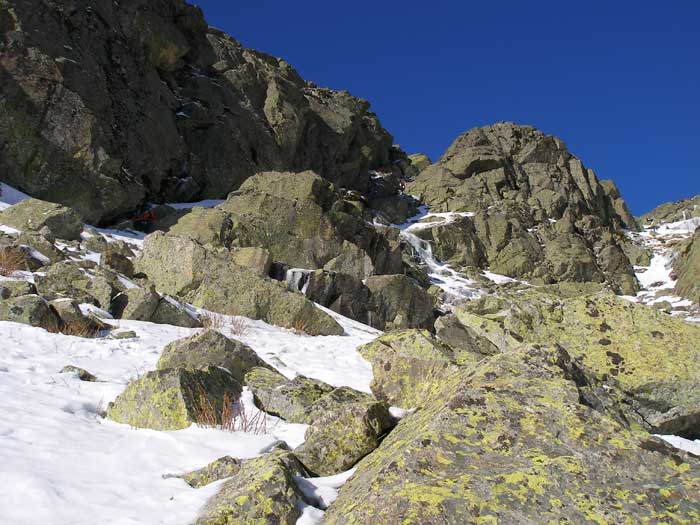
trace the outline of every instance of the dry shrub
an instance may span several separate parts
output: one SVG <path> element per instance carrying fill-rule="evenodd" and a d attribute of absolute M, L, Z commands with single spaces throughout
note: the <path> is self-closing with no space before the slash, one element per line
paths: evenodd
<path fill-rule="evenodd" d="M 211 313 L 202 318 L 202 323 L 204 328 L 213 330 L 221 332 L 225 326 L 226 322 L 225 317 L 219 314 Z"/>
<path fill-rule="evenodd" d="M 310 335 L 308 329 L 308 321 L 302 318 L 299 318 L 294 321 L 292 325 L 292 330 L 298 335 Z"/>
<path fill-rule="evenodd" d="M 203 318 L 202 322 L 205 328 L 217 331 L 222 332 L 227 328 L 235 335 L 242 336 L 248 332 L 249 326 L 246 318 L 236 317 L 228 321 L 226 316 L 214 313 L 211 313 Z"/>
<path fill-rule="evenodd" d="M 198 384 L 196 393 L 193 397 L 194 403 L 194 409 L 193 418 L 198 427 L 217 428 L 232 432 L 243 432 L 261 435 L 267 433 L 267 420 L 265 412 L 259 411 L 253 415 L 243 406 L 240 397 L 225 392 L 220 410 L 212 405 L 202 386 Z"/>
<path fill-rule="evenodd" d="M 248 332 L 249 326 L 247 321 L 245 318 L 237 317 L 232 319 L 230 323 L 229 327 L 231 331 L 234 335 L 243 336 Z"/>
<path fill-rule="evenodd" d="M 85 338 L 95 338 L 99 335 L 100 327 L 92 321 L 87 319 L 79 319 L 66 323 L 62 322 L 58 316 L 50 316 L 44 327 L 48 332 L 52 333 Z"/>
<path fill-rule="evenodd" d="M 6 248 L 1 250 L 0 251 L 0 275 L 7 277 L 12 275 L 15 272 L 26 268 L 27 259 L 27 255 L 23 250 L 15 248 Z"/>

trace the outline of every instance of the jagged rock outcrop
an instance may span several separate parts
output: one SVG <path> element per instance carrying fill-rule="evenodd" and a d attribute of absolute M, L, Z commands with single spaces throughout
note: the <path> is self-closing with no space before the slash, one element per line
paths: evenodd
<path fill-rule="evenodd" d="M 38 0 L 6 0 L 0 4 L 0 135 L 2 139 L 1 180 L 35 197 L 70 205 L 89 222 L 106 222 L 134 209 L 145 201 L 182 201 L 225 196 L 254 173 L 270 169 L 299 171 L 312 168 L 340 186 L 366 191 L 369 185 L 368 168 L 388 164 L 393 140 L 370 110 L 367 101 L 305 82 L 286 61 L 241 46 L 236 40 L 207 25 L 200 9 L 181 0 L 106 2 Z"/>
<path fill-rule="evenodd" d="M 544 523 L 597 523 L 602 524 L 696 522 L 700 516 L 700 460 L 630 426 L 616 413 L 605 408 L 616 406 L 612 391 L 601 388 L 596 391 L 597 408 L 591 408 L 589 386 L 596 379 L 560 348 L 527 347 L 486 359 L 476 367 L 459 370 L 445 381 L 441 392 L 418 411 L 404 418 L 373 453 L 359 463 L 352 478 L 340 489 L 339 495 L 320 522 L 325 525 L 356 523 L 420 525 L 461 525 L 468 523 L 511 525 L 534 525 Z"/>
<path fill-rule="evenodd" d="M 665 203 L 655 208 L 651 211 L 639 217 L 639 222 L 641 226 L 651 226 L 665 223 L 676 222 L 693 218 L 700 217 L 700 194 L 693 197 L 673 202 Z"/>
<path fill-rule="evenodd" d="M 512 277 L 525 278 L 539 284 L 566 281 L 606 281 L 627 295 L 639 290 L 632 266 L 620 246 L 624 241 L 623 228 L 637 230 L 636 222 L 621 198 L 618 190 L 611 181 L 599 182 L 594 173 L 568 152 L 563 142 L 532 127 L 500 122 L 496 125 L 473 129 L 458 137 L 438 162 L 424 169 L 415 180 L 407 185 L 407 192 L 420 197 L 430 208 L 431 212 L 464 212 L 459 221 L 451 221 L 423 232 L 441 255 L 464 265 L 490 266 L 492 271 Z"/>

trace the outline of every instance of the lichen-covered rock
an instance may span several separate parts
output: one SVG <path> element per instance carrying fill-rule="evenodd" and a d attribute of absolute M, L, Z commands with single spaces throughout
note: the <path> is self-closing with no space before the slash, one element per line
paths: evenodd
<path fill-rule="evenodd" d="M 322 305 L 342 315 L 366 324 L 380 328 L 381 321 L 378 316 L 374 313 L 370 290 L 357 278 L 352 275 L 323 270 L 317 270 L 309 273 L 305 285 L 305 295 L 309 300 Z"/>
<path fill-rule="evenodd" d="M 411 164 L 417 171 L 419 173 L 425 169 L 433 163 L 428 156 L 422 153 L 417 153 L 415 154 L 408 155 L 408 158 Z"/>
<path fill-rule="evenodd" d="M 630 398 L 629 405 L 643 417 L 646 428 L 657 433 L 700 437 L 700 371 L 690 364 L 700 359 L 700 328 L 671 317 L 655 309 L 632 303 L 606 292 L 562 298 L 552 289 L 545 287 L 507 296 L 484 298 L 461 305 L 455 313 L 459 321 L 480 336 L 486 338 L 503 351 L 508 351 L 524 343 L 560 344 L 600 376 L 614 379 Z"/>
<path fill-rule="evenodd" d="M 82 312 L 77 301 L 69 298 L 55 299 L 49 303 L 52 308 L 61 320 L 64 325 L 68 325 L 78 323 L 84 323 L 86 326 L 89 322 L 88 319 Z"/>
<path fill-rule="evenodd" d="M 420 228 L 420 222 L 410 231 L 431 244 L 433 255 L 442 261 L 451 265 L 464 266 L 485 267 L 487 263 L 484 245 L 478 236 L 472 219 L 465 216 L 442 224 Z M 428 217 L 427 221 L 432 220 Z"/>
<path fill-rule="evenodd" d="M 374 376 L 370 386 L 377 399 L 388 402 L 391 406 L 398 406 L 408 409 L 421 406 L 431 397 L 441 390 L 444 379 L 459 367 L 474 363 L 483 357 L 472 350 L 457 352 L 438 340 L 425 330 L 403 330 L 386 334 L 359 348 L 360 354 L 372 364 Z"/>
<path fill-rule="evenodd" d="M 115 421 L 140 428 L 150 428 L 156 430 L 175 430 L 189 427 L 192 423 L 207 424 L 221 424 L 223 404 L 226 396 L 231 400 L 237 399 L 242 391 L 241 386 L 231 374 L 219 368 L 211 367 L 202 369 L 169 369 L 152 371 L 128 384 L 125 390 L 108 406 L 106 417 Z M 207 410 L 212 417 L 211 421 L 204 415 Z"/>
<path fill-rule="evenodd" d="M 386 403 L 375 402 L 359 402 L 344 404 L 316 418 L 306 432 L 304 443 L 295 449 L 294 453 L 309 471 L 319 476 L 334 475 L 348 470 L 361 459 L 376 449 L 384 435 L 393 427 L 394 423 Z"/>
<path fill-rule="evenodd" d="M 562 350 L 528 347 L 488 358 L 473 369 L 462 369 L 445 382 L 441 396 L 435 396 L 423 409 L 404 418 L 375 451 L 359 463 L 353 476 L 340 490 L 338 499 L 330 506 L 321 522 L 325 525 L 356 523 L 420 525 L 462 525 L 468 523 L 511 525 L 533 525 L 545 523 L 597 524 L 696 523 L 700 517 L 700 459 L 675 449 L 644 432 L 630 428 L 616 418 L 582 403 L 580 381 L 584 388 L 587 375 Z"/>
<path fill-rule="evenodd" d="M 245 382 L 253 393 L 258 407 L 268 413 L 279 416 L 290 422 L 297 423 L 307 423 L 311 406 L 333 390 L 332 386 L 321 381 L 297 375 L 294 379 L 289 380 L 277 372 L 268 368 L 254 368 L 245 375 Z"/>
<path fill-rule="evenodd" d="M 200 318 L 195 314 L 188 311 L 185 306 L 172 299 L 167 296 L 162 296 L 155 310 L 149 321 L 158 324 L 164 324 L 189 328 L 201 328 L 203 324 Z"/>
<path fill-rule="evenodd" d="M 303 501 L 301 492 L 294 481 L 294 477 L 308 475 L 303 466 L 293 454 L 287 451 L 276 451 L 269 454 L 247 461 L 233 477 L 224 483 L 220 491 L 207 502 L 196 521 L 196 525 L 295 525 L 301 514 L 300 505 Z"/>
<path fill-rule="evenodd" d="M 245 247 L 241 248 L 235 248 L 231 250 L 231 257 L 234 263 L 238 265 L 254 272 L 259 276 L 264 277 L 269 275 L 272 262 L 270 254 L 266 249 L 257 247 Z"/>
<path fill-rule="evenodd" d="M 171 294 L 199 307 L 228 315 L 235 315 L 258 319 L 289 328 L 300 329 L 311 335 L 342 335 L 343 329 L 332 317 L 318 309 L 300 293 L 288 290 L 283 284 L 260 275 L 259 269 L 242 267 L 236 263 L 235 255 L 224 249 L 216 250 L 205 247 L 192 239 L 155 232 L 147 237 L 144 243 L 143 252 L 136 265 L 138 271 L 146 274 L 161 292 Z"/>
<path fill-rule="evenodd" d="M 120 252 L 107 247 L 101 254 L 100 259 L 100 264 L 105 267 L 121 274 L 129 278 L 133 277 L 134 271 L 134 267 L 132 261 Z"/>
<path fill-rule="evenodd" d="M 90 223 L 106 222 L 126 214 L 148 201 L 182 202 L 224 197 L 254 173 L 272 169 L 299 170 L 314 169 L 339 186 L 365 191 L 369 183 L 369 169 L 389 164 L 392 140 L 365 101 L 341 92 L 318 88 L 304 81 L 286 61 L 243 47 L 234 39 L 207 24 L 200 9 L 181 0 L 155 2 L 137 0 L 100 7 L 79 3 L 75 9 L 65 9 L 64 3 L 39 0 L 8 0 L 1 5 L 3 68 L 0 132 L 5 144 L 0 164 L 3 181 L 33 196 L 73 206 Z"/>
<path fill-rule="evenodd" d="M 1 281 L 0 287 L 5 291 L 0 294 L 0 298 L 4 299 L 8 299 L 11 297 L 15 297 L 23 295 L 31 295 L 36 294 L 37 290 L 34 284 L 28 281 L 20 280 L 13 280 L 7 279 Z"/>
<path fill-rule="evenodd" d="M 84 369 L 73 365 L 66 365 L 61 369 L 61 373 L 67 373 L 74 374 L 79 380 L 87 382 L 97 382 L 97 377 L 91 373 Z"/>
<path fill-rule="evenodd" d="M 639 218 L 640 225 L 654 226 L 663 223 L 675 222 L 700 217 L 700 195 L 696 195 L 691 198 L 662 204 Z"/>
<path fill-rule="evenodd" d="M 83 219 L 73 210 L 61 205 L 36 199 L 26 199 L 0 212 L 0 223 L 22 231 L 38 232 L 45 228 L 49 229 L 52 234 L 58 238 L 66 240 L 79 240 L 83 225 Z"/>
<path fill-rule="evenodd" d="M 458 353 L 468 352 L 484 355 L 482 356 L 493 355 L 499 352 L 499 348 L 486 338 L 478 336 L 475 331 L 459 322 L 458 318 L 454 315 L 448 315 L 437 318 L 435 325 L 437 338 Z"/>
<path fill-rule="evenodd" d="M 370 394 L 353 389 L 349 387 L 337 387 L 321 397 L 309 407 L 305 413 L 301 414 L 299 419 L 302 423 L 311 424 L 317 419 L 330 413 L 339 410 L 345 405 L 361 403 L 370 404 L 376 402 L 376 399 Z"/>
<path fill-rule="evenodd" d="M 111 304 L 110 312 L 115 318 L 119 318 L 142 321 L 150 321 L 161 301 L 160 295 L 156 292 L 154 287 L 136 287 L 127 289 L 116 296 Z"/>
<path fill-rule="evenodd" d="M 60 321 L 57 315 L 50 307 L 45 299 L 37 295 L 22 295 L 8 298 L 9 299 L 0 299 L 0 320 L 26 324 L 31 326 L 52 329 L 60 326 Z"/>
<path fill-rule="evenodd" d="M 80 303 L 90 303 L 104 309 L 108 309 L 115 291 L 107 278 L 100 275 L 95 275 L 88 269 L 89 265 L 81 262 L 65 261 L 48 266 L 44 275 L 35 276 L 36 286 L 40 294 L 50 300 L 67 297 L 74 299 Z"/>
<path fill-rule="evenodd" d="M 224 456 L 214 461 L 202 468 L 179 476 L 167 476 L 170 477 L 180 477 L 189 485 L 194 488 L 199 488 L 207 485 L 219 480 L 234 476 L 241 470 L 242 464 L 242 460 L 229 456 Z"/>
<path fill-rule="evenodd" d="M 38 232 L 24 231 L 17 236 L 16 245 L 20 247 L 27 247 L 31 248 L 48 259 L 49 263 L 55 263 L 66 259 L 66 254 L 56 247 L 55 243 L 55 239 L 50 239 Z M 36 257 L 36 253 L 32 254 L 31 251 L 28 255 Z M 39 261 L 43 266 L 47 261 Z M 45 233 L 47 232 L 42 229 Z"/>
<path fill-rule="evenodd" d="M 613 183 L 598 181 L 592 170 L 585 168 L 579 159 L 569 153 L 562 141 L 533 128 L 509 123 L 500 123 L 496 125 L 473 129 L 458 137 L 439 161 L 423 170 L 415 180 L 408 184 L 406 191 L 421 198 L 435 212 L 454 212 L 469 213 L 474 217 L 424 231 L 439 258 L 475 266 L 515 278 L 523 278 L 537 284 L 567 281 L 605 280 L 625 294 L 639 290 L 632 267 L 620 245 L 626 242 L 621 228 L 636 230 L 637 225 Z M 458 228 L 464 230 L 464 242 L 460 243 Z"/>
<path fill-rule="evenodd" d="M 365 283 L 371 292 L 375 311 L 379 320 L 375 326 L 381 323 L 381 328 L 387 330 L 414 328 L 432 329 L 435 320 L 432 300 L 425 290 L 420 287 L 414 280 L 404 275 L 381 275 L 368 278 Z"/>
<path fill-rule="evenodd" d="M 167 229 L 170 235 L 185 237 L 192 239 L 203 245 L 222 246 L 230 246 L 232 238 L 232 228 L 233 224 L 230 217 L 226 212 L 216 209 L 195 207 L 178 217 L 176 222 Z"/>
<path fill-rule="evenodd" d="M 166 345 L 157 363 L 157 369 L 178 368 L 189 368 L 222 367 L 229 371 L 238 382 L 243 384 L 245 375 L 255 367 L 270 368 L 250 347 L 239 341 L 227 337 L 215 330 L 206 330 L 190 337 L 174 341 Z"/>

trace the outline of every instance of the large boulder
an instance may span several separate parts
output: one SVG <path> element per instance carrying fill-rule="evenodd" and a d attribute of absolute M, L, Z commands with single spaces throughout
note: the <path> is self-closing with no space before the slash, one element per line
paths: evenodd
<path fill-rule="evenodd" d="M 604 387 L 596 390 L 602 408 L 596 409 L 587 404 L 587 382 L 594 379 L 561 349 L 527 347 L 492 357 L 474 368 L 461 369 L 445 382 L 440 396 L 435 396 L 423 409 L 405 417 L 374 452 L 362 460 L 320 522 L 326 525 L 353 523 L 401 523 L 405 525 L 461 525 L 467 523 L 530 525 L 545 523 L 631 523 L 696 522 L 700 503 L 700 459 L 674 449 L 661 440 L 629 426 L 604 410 L 605 402 L 615 403 Z"/>
<path fill-rule="evenodd" d="M 31 326 L 52 329 L 60 327 L 60 320 L 58 316 L 45 299 L 37 295 L 23 295 L 4 299 L 0 298 L 0 321 L 8 321 L 30 325 Z"/>
<path fill-rule="evenodd" d="M 80 303 L 90 303 L 107 310 L 115 294 L 115 290 L 109 278 L 95 273 L 88 263 L 65 261 L 48 266 L 42 275 L 36 275 L 36 286 L 40 294 L 50 300 L 61 298 L 71 298 L 76 300 Z"/>
<path fill-rule="evenodd" d="M 188 369 L 180 368 L 152 371 L 128 384 L 126 388 L 107 408 L 106 415 L 109 419 L 135 427 L 159 430 L 176 430 L 189 427 L 193 422 L 202 425 L 214 425 L 223 423 L 223 417 L 226 413 L 224 403 L 238 399 L 242 391 L 240 383 L 229 373 L 217 367 L 210 367 L 202 369 Z"/>
<path fill-rule="evenodd" d="M 49 230 L 55 237 L 66 240 L 79 240 L 83 225 L 83 220 L 75 211 L 67 207 L 57 204 L 36 199 L 26 199 L 0 212 L 0 224 L 4 224 L 21 231 L 38 232 Z"/>
<path fill-rule="evenodd" d="M 75 208 L 89 223 L 103 222 L 123 216 L 147 201 L 181 202 L 224 197 L 256 172 L 274 169 L 300 170 L 315 169 L 337 185 L 364 191 L 369 184 L 368 169 L 388 164 L 392 140 L 364 100 L 306 83 L 286 61 L 241 46 L 237 41 L 206 23 L 200 9 L 181 0 L 154 3 L 142 0 L 100 6 L 81 0 L 70 10 L 59 2 L 9 0 L 0 6 L 3 23 L 0 60 L 3 69 L 0 132 L 5 144 L 0 164 L 3 181 L 37 198 L 51 199 Z"/>
<path fill-rule="evenodd" d="M 295 525 L 301 514 L 300 505 L 303 501 L 303 495 L 295 481 L 296 476 L 303 477 L 308 475 L 304 467 L 294 455 L 287 451 L 276 451 L 264 456 L 245 462 L 231 478 L 224 483 L 220 491 L 207 502 L 196 521 L 196 525 L 256 525 L 260 524 Z"/>
<path fill-rule="evenodd" d="M 250 370 L 257 367 L 270 368 L 250 347 L 239 341 L 227 337 L 215 330 L 206 330 L 190 337 L 174 341 L 166 345 L 157 363 L 157 369 L 178 368 L 204 368 L 208 366 L 226 368 L 239 383 L 243 384 L 245 376 Z"/>
<path fill-rule="evenodd" d="M 461 352 L 457 352 L 424 330 L 403 330 L 386 334 L 363 346 L 358 349 L 361 355 L 372 364 L 373 372 L 372 391 L 377 398 L 393 405 L 408 409 L 421 406 L 428 401 L 430 397 L 441 390 L 444 379 L 456 370 L 457 366 L 474 363 L 483 357 L 470 349 Z"/>
<path fill-rule="evenodd" d="M 235 253 L 222 248 L 217 250 L 202 245 L 190 238 L 155 232 L 146 238 L 141 256 L 136 263 L 136 270 L 147 275 L 160 291 L 179 297 L 196 306 L 228 315 L 235 315 L 264 320 L 270 323 L 301 330 L 312 335 L 339 335 L 343 333 L 342 327 L 331 317 L 317 308 L 300 293 L 288 290 L 283 284 L 260 275 L 260 268 L 249 268 L 238 265 Z"/>
<path fill-rule="evenodd" d="M 384 436 L 394 425 L 387 403 L 373 402 L 345 404 L 334 410 L 330 410 L 316 419 L 306 432 L 304 443 L 295 449 L 294 453 L 309 471 L 319 476 L 327 476 L 337 474 L 348 470 L 364 457 L 376 449 Z"/>
<path fill-rule="evenodd" d="M 245 382 L 253 393 L 256 404 L 261 410 L 280 417 L 292 423 L 309 423 L 309 409 L 322 398 L 333 391 L 333 387 L 321 381 L 305 377 L 300 375 L 290 380 L 272 369 L 259 367 L 251 369 L 244 377 Z"/>
<path fill-rule="evenodd" d="M 658 433 L 700 437 L 700 371 L 688 364 L 700 359 L 700 347 L 696 344 L 700 337 L 700 327 L 673 318 L 658 310 L 632 303 L 606 292 L 590 295 L 561 296 L 556 288 L 545 287 L 515 294 L 484 298 L 464 304 L 456 309 L 457 319 L 474 333 L 489 340 L 502 351 L 509 351 L 524 343 L 550 344 L 555 342 L 565 347 L 572 355 L 580 358 L 585 365 L 601 376 L 616 381 L 629 398 L 629 403 L 635 412 L 642 415 L 646 429 Z"/>
<path fill-rule="evenodd" d="M 387 330 L 410 328 L 419 328 L 432 329 L 434 323 L 433 302 L 427 292 L 412 279 L 403 274 L 374 276 L 366 279 L 365 283 L 371 292 L 375 311 L 378 317 L 375 325 Z"/>

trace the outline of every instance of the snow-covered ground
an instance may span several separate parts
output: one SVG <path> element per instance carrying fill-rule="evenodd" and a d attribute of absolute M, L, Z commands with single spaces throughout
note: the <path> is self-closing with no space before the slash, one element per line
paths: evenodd
<path fill-rule="evenodd" d="M 86 524 L 95 522 L 117 524 L 191 523 L 204 502 L 219 489 L 220 482 L 195 490 L 180 479 L 162 479 L 163 474 L 177 474 L 200 468 L 225 454 L 247 459 L 264 452 L 280 438 L 293 447 L 302 443 L 306 425 L 290 424 L 268 415 L 267 434 L 262 436 L 193 427 L 182 431 L 164 432 L 133 428 L 98 417 L 97 413 L 122 391 L 128 382 L 153 369 L 166 343 L 193 334 L 197 330 L 133 321 L 109 321 L 137 334 L 137 339 L 85 339 L 58 335 L 15 323 L 0 322 L 0 471 L 2 522 L 17 524 L 52 523 Z M 338 385 L 348 385 L 368 392 L 372 369 L 354 349 L 377 336 L 377 331 L 337 316 L 348 336 L 308 337 L 258 321 L 249 320 L 246 334 L 240 337 L 267 361 L 292 378 L 297 372 Z M 83 382 L 73 373 L 59 373 L 66 364 L 81 367 L 96 375 L 99 382 Z M 322 513 L 313 507 L 305 510 L 303 524 L 313 523 Z M 324 481 L 308 480 L 322 487 Z M 249 410 L 256 410 L 248 401 Z"/>

